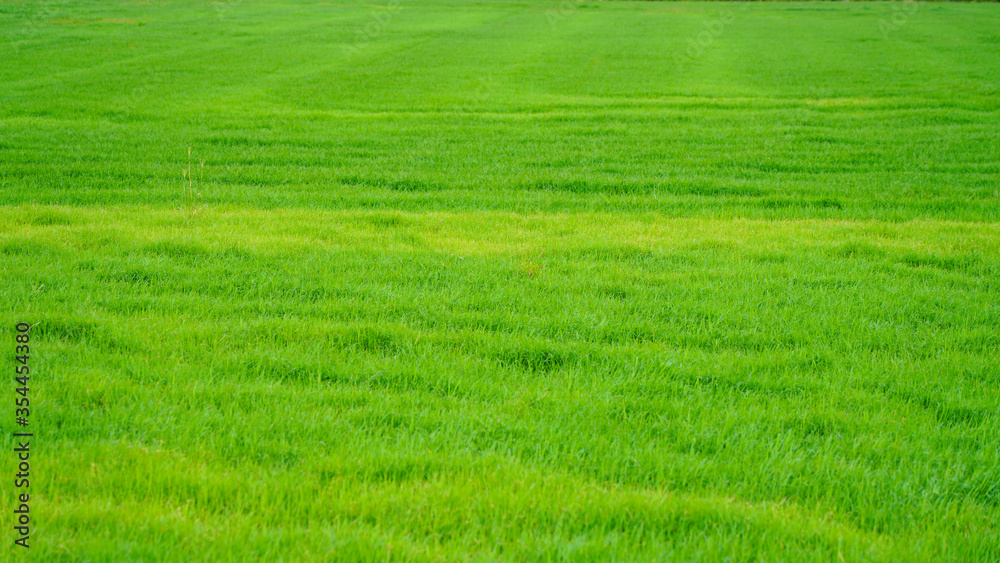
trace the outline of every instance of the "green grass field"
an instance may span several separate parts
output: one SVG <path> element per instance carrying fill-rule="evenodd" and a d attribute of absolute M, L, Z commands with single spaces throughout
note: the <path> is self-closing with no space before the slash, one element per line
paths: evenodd
<path fill-rule="evenodd" d="M 13 372 L 15 323 L 31 322 L 31 549 L 14 546 L 15 381 L 2 389 L 3 556 L 10 561 L 610 561 L 996 561 L 1000 552 L 1000 4 L 561 2 L 542 1 L 226 2 L 149 0 L 133 2 L 0 2 L 0 317 L 5 369 Z"/>

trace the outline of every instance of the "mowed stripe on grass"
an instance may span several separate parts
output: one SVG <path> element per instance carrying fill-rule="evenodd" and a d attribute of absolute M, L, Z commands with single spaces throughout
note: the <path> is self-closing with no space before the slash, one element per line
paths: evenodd
<path fill-rule="evenodd" d="M 21 2 L 0 3 L 0 54 L 7 62 L 0 76 L 0 199 L 4 203 L 174 206 L 191 146 L 195 168 L 206 162 L 200 200 L 213 204 L 455 211 L 659 211 L 677 216 L 806 217 L 903 220 L 926 217 L 997 222 L 1000 199 L 996 178 L 1000 175 L 1000 19 L 993 5 L 923 4 L 887 34 L 882 25 L 900 14 L 893 4 L 695 3 L 658 7 L 646 2 L 572 2 L 566 15 L 555 2 L 439 0 L 409 4 L 404 0 L 394 12 L 384 5 L 328 2 L 214 4 L 185 1 L 144 6 L 90 2 L 45 5 L 42 13 Z M 689 57 L 690 42 L 721 25 L 710 46 Z"/>

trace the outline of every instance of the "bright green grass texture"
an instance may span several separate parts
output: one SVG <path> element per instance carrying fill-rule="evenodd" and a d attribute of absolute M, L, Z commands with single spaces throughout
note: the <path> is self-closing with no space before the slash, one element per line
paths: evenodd
<path fill-rule="evenodd" d="M 1000 30 L 996 5 L 919 4 L 915 11 L 901 12 L 890 4 L 708 4 L 636 2 L 406 2 L 395 4 L 202 2 L 0 4 L 0 156 L 0 203 L 175 204 L 189 146 L 196 164 L 206 161 L 203 201 L 254 205 L 336 206 L 468 210 L 659 210 L 670 213 L 757 216 L 808 216 L 902 219 L 927 216 L 967 220 L 997 220 L 1000 167 Z M 706 35 L 713 40 L 700 52 L 691 46 Z"/>
<path fill-rule="evenodd" d="M 0 333 L 10 359 L 15 322 L 32 322 L 32 557 L 44 561 L 219 561 L 998 560 L 1000 552 L 1000 6 L 970 4 L 566 2 L 150 2 L 0 2 Z M 3 413 L 2 494 L 13 499 L 13 407 Z M 13 542 L 11 511 L 4 509 L 4 539 Z M 2 547 L 5 558 L 24 558 L 21 548 Z M 11 380 L 0 394 L 13 402 Z"/>

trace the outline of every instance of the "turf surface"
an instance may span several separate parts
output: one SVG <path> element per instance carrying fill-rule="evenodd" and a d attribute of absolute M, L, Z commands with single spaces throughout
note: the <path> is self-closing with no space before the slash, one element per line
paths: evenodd
<path fill-rule="evenodd" d="M 0 2 L 0 322 L 12 357 L 15 322 L 34 322 L 32 349 L 33 555 L 38 560 L 795 560 L 991 560 L 1000 558 L 1000 216 L 1000 6 L 979 4 L 563 2 Z M 9 499 L 15 457 L 0 460 Z M 15 447 L 5 425 L 4 450 Z"/>

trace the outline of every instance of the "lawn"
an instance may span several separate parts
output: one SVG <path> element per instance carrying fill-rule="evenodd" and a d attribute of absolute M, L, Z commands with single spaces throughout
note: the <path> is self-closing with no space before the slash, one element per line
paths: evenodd
<path fill-rule="evenodd" d="M 45 561 L 586 561 L 637 560 L 989 561 L 1000 554 L 1000 5 L 937 3 L 746 3 L 402 0 L 339 2 L 150 0 L 143 2 L 0 2 L 0 343 L 13 373 L 17 322 L 30 322 L 31 548 L 13 546 L 17 466 L 13 376 L 2 392 L 3 558 Z"/>

